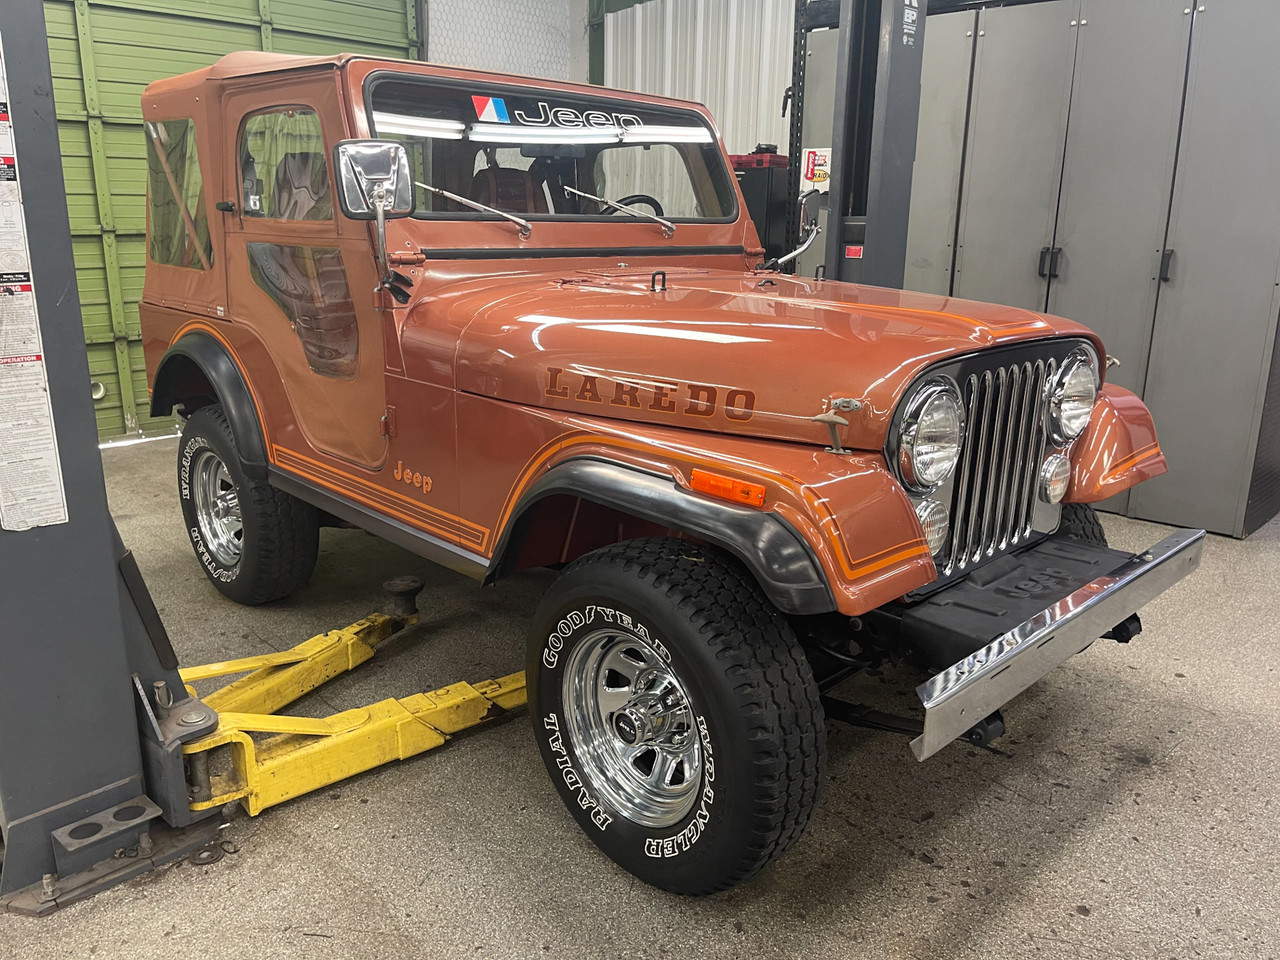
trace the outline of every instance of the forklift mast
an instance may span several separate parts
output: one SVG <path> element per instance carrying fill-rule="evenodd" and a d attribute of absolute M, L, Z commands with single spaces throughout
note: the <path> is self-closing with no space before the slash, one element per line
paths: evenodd
<path fill-rule="evenodd" d="M 831 279 L 900 288 L 903 282 L 919 107 L 925 21 L 929 0 L 796 0 L 792 85 L 788 94 L 791 113 L 787 226 L 789 247 L 797 243 L 798 196 L 810 187 L 827 194 L 823 225 L 825 242 L 799 261 L 801 271 L 817 273 Z"/>

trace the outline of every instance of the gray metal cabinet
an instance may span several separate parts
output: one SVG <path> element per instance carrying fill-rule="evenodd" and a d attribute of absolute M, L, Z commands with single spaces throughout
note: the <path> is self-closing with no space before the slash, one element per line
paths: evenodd
<path fill-rule="evenodd" d="M 968 87 L 968 123 L 962 151 L 955 274 L 949 279 L 922 263 L 911 276 L 928 289 L 1066 315 L 1093 327 L 1122 364 L 1108 378 L 1141 394 L 1154 414 L 1171 472 L 1101 506 L 1139 517 L 1245 536 L 1280 511 L 1280 357 L 1275 350 L 1280 299 L 1280 66 L 1273 47 L 1280 34 L 1280 2 L 1267 0 L 1054 0 L 981 11 L 970 74 L 947 44 L 925 47 L 924 82 Z M 937 251 L 950 237 L 945 214 L 913 212 L 909 251 Z M 955 178 L 955 157 L 945 149 L 917 155 L 916 181 Z M 951 88 L 921 101 L 959 112 Z M 951 127 L 919 133 L 946 146 Z M 922 110 L 921 123 L 940 124 L 934 111 Z M 945 191 L 929 186 L 934 202 L 945 202 Z"/>
<path fill-rule="evenodd" d="M 983 9 L 979 16 L 969 113 L 969 133 L 961 192 L 954 295 L 970 299 L 999 302 L 1034 310 L 1044 310 L 1048 281 L 1037 274 L 1038 251 L 1052 245 L 1077 33 L 1082 0 L 1052 0 L 1041 3 Z"/>
<path fill-rule="evenodd" d="M 973 10 L 930 16 L 925 33 L 916 160 L 913 172 L 904 289 L 947 295 L 950 291 L 957 208 L 963 155 L 970 71 L 977 28 L 977 14 Z"/>
<path fill-rule="evenodd" d="M 1254 468 L 1261 438 L 1263 450 L 1273 449 L 1280 398 L 1266 396 L 1280 304 L 1280 106 L 1280 60 L 1274 50 L 1280 32 L 1280 5 L 1273 0 L 1208 1 L 1195 17 L 1183 125 L 1166 247 L 1173 251 L 1168 280 L 1160 288 L 1144 397 L 1156 415 L 1161 442 L 1170 464 L 1170 473 L 1133 489 L 1129 511 L 1135 516 L 1240 535 L 1251 531 L 1245 518 L 1250 495 L 1275 497 L 1277 492 L 1252 489 L 1269 479 Z M 1253 525 L 1270 514 L 1264 509 L 1253 514 Z"/>
<path fill-rule="evenodd" d="M 1072 318 L 1094 329 L 1122 365 L 1109 371 L 1108 379 L 1139 393 L 1143 392 L 1175 162 L 1191 18 L 1181 0 L 1086 0 L 1079 34 L 1054 248 L 1059 251 L 1056 274 L 1049 285 L 1048 312 Z"/>

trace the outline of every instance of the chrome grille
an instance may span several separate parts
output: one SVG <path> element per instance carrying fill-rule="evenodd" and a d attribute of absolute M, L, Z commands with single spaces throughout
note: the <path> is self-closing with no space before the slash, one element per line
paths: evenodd
<path fill-rule="evenodd" d="M 943 577 L 983 563 L 1031 538 L 1039 467 L 1045 454 L 1044 406 L 1047 380 L 1052 377 L 1058 363 L 1051 359 L 1036 359 L 969 374 L 960 384 L 966 411 L 966 438 L 953 489 L 952 524 Z"/>

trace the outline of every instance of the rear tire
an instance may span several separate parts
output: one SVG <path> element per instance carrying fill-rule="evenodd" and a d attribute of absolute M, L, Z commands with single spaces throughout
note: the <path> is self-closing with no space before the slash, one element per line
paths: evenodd
<path fill-rule="evenodd" d="M 823 712 L 809 664 L 786 619 L 768 603 L 745 570 L 705 546 L 675 539 L 644 539 L 603 548 L 573 562 L 547 592 L 538 609 L 528 642 L 527 673 L 531 718 L 542 756 L 561 798 L 587 835 L 614 861 L 644 881 L 675 893 L 699 895 L 723 890 L 752 877 L 799 838 L 815 806 L 824 774 L 826 744 Z"/>
<path fill-rule="evenodd" d="M 222 594 L 241 604 L 257 605 L 289 595 L 306 584 L 315 566 L 318 550 L 319 517 L 314 507 L 262 482 L 249 479 L 243 471 L 226 415 L 219 404 L 202 407 L 187 420 L 181 435 L 178 457 L 178 487 L 188 538 L 208 579 Z"/>
<path fill-rule="evenodd" d="M 1108 546 L 1106 536 L 1096 511 L 1090 504 L 1063 503 L 1061 521 L 1055 536 L 1062 539 L 1074 540 L 1098 546 Z"/>

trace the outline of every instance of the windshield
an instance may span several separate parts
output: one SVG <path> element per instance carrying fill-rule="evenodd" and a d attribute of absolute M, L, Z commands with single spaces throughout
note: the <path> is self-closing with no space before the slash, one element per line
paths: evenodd
<path fill-rule="evenodd" d="M 659 109 L 623 101 L 576 97 L 559 93 L 495 88 L 386 76 L 371 78 L 370 106 L 373 136 L 403 142 L 409 153 L 415 180 L 527 219 L 630 219 L 653 214 L 675 222 L 726 221 L 736 218 L 736 198 L 717 142 L 702 117 L 690 111 Z M 494 217 L 418 186 L 416 217 L 467 219 Z M 635 209 L 632 213 L 585 197 L 573 189 Z"/>

